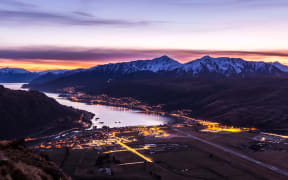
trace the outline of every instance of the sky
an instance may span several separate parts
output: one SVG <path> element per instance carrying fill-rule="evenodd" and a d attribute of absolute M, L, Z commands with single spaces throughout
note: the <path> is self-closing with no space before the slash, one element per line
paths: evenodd
<path fill-rule="evenodd" d="M 167 55 L 183 63 L 190 61 L 205 55 L 215 56 L 238 57 L 248 60 L 272 62 L 277 61 L 288 65 L 288 0 L 282 0 L 144 0 L 31 0 L 0 0 L 0 67 L 19 67 L 34 71 L 52 69 L 65 69 L 86 68 L 100 64 L 127 61 L 139 59 L 149 59 L 163 55 Z"/>

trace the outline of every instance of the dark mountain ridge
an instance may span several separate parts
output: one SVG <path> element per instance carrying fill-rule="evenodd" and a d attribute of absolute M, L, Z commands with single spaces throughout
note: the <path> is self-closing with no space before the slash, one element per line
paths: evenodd
<path fill-rule="evenodd" d="M 30 72 L 24 69 L 12 68 L 4 68 L 0 69 L 0 82 L 5 83 L 10 82 L 8 83 L 13 83 L 17 82 L 20 83 L 25 82 L 29 82 L 33 79 L 37 77 L 37 75 L 36 73 Z"/>
<path fill-rule="evenodd" d="M 82 71 L 80 70 L 82 69 L 70 70 L 52 70 L 36 72 L 26 71 L 28 70 L 17 68 L 4 68 L 0 69 L 0 82 L 3 83 L 27 83 L 39 78 L 39 81 L 43 82 L 55 79 L 59 77 L 60 77 L 73 74 L 74 73 Z"/>

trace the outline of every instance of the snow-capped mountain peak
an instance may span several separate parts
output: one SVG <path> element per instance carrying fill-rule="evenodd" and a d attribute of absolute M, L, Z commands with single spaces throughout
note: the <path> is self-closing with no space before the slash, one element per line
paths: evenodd
<path fill-rule="evenodd" d="M 139 64 L 138 68 L 141 70 L 149 70 L 154 72 L 163 71 L 170 71 L 175 69 L 182 65 L 181 64 L 173 59 L 165 55 L 163 56 L 149 60 L 135 61 L 135 65 Z"/>
<path fill-rule="evenodd" d="M 37 73 L 40 75 L 44 75 L 49 73 L 57 75 L 62 74 L 70 70 L 47 70 L 45 71 L 41 71 Z"/>
<path fill-rule="evenodd" d="M 164 55 L 160 57 L 149 60 L 139 60 L 128 62 L 116 63 L 112 64 L 100 65 L 90 69 L 92 71 L 103 72 L 107 74 L 119 74 L 117 75 L 133 73 L 142 71 L 161 72 L 170 72 L 174 71 L 180 73 L 187 73 L 193 76 L 208 75 L 212 73 L 227 77 L 238 76 L 244 77 L 252 75 L 278 75 L 279 73 L 288 72 L 288 67 L 279 63 L 268 63 L 262 62 L 246 61 L 240 58 L 219 57 L 215 58 L 208 56 L 203 56 L 203 57 L 184 64 L 182 64 L 169 57 Z"/>
<path fill-rule="evenodd" d="M 240 58 L 236 58 L 222 57 L 214 58 L 209 56 L 205 56 L 201 58 L 187 63 L 183 65 L 179 71 L 183 70 L 182 71 L 191 73 L 194 75 L 198 75 L 201 73 L 215 73 L 223 75 L 227 77 L 234 76 L 232 75 L 240 76 L 238 75 L 244 76 L 248 74 L 255 74 L 259 73 L 264 74 L 269 74 L 278 73 L 279 71 L 283 71 L 283 69 L 287 68 L 287 73 L 288 71 L 288 67 L 287 67 L 283 65 L 282 69 L 273 64 L 269 63 L 262 62 L 246 61 Z"/>
<path fill-rule="evenodd" d="M 151 61 L 159 63 L 175 64 L 181 64 L 179 63 L 173 59 L 166 55 L 163 55 L 165 56 L 158 57 L 151 60 L 149 61 Z"/>
<path fill-rule="evenodd" d="M 286 66 L 278 62 L 275 62 L 271 63 L 271 64 L 276 67 L 280 70 L 284 72 L 288 72 L 288 66 Z"/>
<path fill-rule="evenodd" d="M 117 63 L 112 64 L 112 63 L 104 65 L 100 65 L 90 69 L 90 70 L 103 71 L 106 73 L 114 73 L 125 74 L 142 71 L 150 71 L 154 72 L 165 71 L 170 71 L 175 69 L 182 65 L 168 56 L 160 56 L 162 57 L 155 58 L 151 60 L 138 60 L 129 62 Z"/>
<path fill-rule="evenodd" d="M 30 72 L 24 69 L 16 68 L 9 68 L 8 67 L 0 69 L 0 73 L 5 73 L 6 74 L 10 73 L 11 75 L 11 73 L 16 74 L 23 74 L 30 73 Z"/>
<path fill-rule="evenodd" d="M 183 65 L 183 70 L 187 72 L 193 72 L 193 74 L 197 74 L 204 71 L 219 73 L 240 73 L 244 67 L 245 61 L 241 59 L 237 58 L 229 58 L 223 57 L 217 58 L 213 58 L 209 56 L 205 56 L 201 58 L 187 63 Z"/>
<path fill-rule="evenodd" d="M 32 72 L 30 72 L 24 69 L 16 68 L 3 68 L 1 69 L 0 70 L 0 82 L 8 83 L 23 82 L 29 82 L 34 78 L 38 75 L 37 74 Z"/>

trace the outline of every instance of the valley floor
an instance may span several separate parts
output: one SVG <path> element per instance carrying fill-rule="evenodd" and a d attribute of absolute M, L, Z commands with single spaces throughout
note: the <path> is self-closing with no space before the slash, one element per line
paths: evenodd
<path fill-rule="evenodd" d="M 266 140 L 257 140 L 257 137 L 262 134 L 254 131 L 237 133 L 225 132 L 214 133 L 208 132 L 201 132 L 194 123 L 189 125 L 177 124 L 167 126 L 155 127 L 140 127 L 120 128 L 91 131 L 83 134 L 71 134 L 62 138 L 43 143 L 39 146 L 33 146 L 40 152 L 45 154 L 51 159 L 55 161 L 68 174 L 76 179 L 166 179 L 254 179 L 273 179 L 282 180 L 287 179 L 287 174 L 280 173 L 276 170 L 270 169 L 254 162 L 249 161 L 224 150 L 190 137 L 191 136 L 197 137 L 248 157 L 267 164 L 272 165 L 280 169 L 284 172 L 288 173 L 288 165 L 284 160 L 288 158 L 288 139 L 282 138 L 272 137 Z M 65 144 L 70 139 L 85 138 L 85 142 L 81 147 L 77 146 L 66 148 Z M 143 159 L 142 155 L 153 162 Z M 121 143 L 126 144 L 129 148 L 122 146 Z M 56 144 L 60 145 L 62 141 L 62 146 L 57 148 Z M 135 153 L 134 150 L 140 153 L 141 155 Z M 89 139 L 93 134 L 93 138 Z M 95 137 L 98 132 L 99 135 Z"/>

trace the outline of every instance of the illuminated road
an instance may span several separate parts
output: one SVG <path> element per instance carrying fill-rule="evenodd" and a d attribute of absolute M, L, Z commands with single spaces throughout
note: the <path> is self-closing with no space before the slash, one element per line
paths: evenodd
<path fill-rule="evenodd" d="M 123 147 L 124 148 L 137 155 L 143 159 L 148 162 L 153 162 L 151 158 L 147 157 L 140 153 L 135 149 L 130 147 L 123 143 L 118 139 L 121 139 L 116 137 L 117 139 L 117 143 Z"/>
<path fill-rule="evenodd" d="M 174 131 L 181 133 L 185 135 L 190 138 L 197 140 L 201 142 L 212 146 L 218 149 L 222 150 L 226 152 L 228 152 L 236 156 L 249 161 L 258 165 L 269 169 L 275 172 L 285 176 L 288 176 L 288 172 L 280 169 L 277 167 L 264 163 L 249 157 L 240 153 L 236 152 L 224 147 L 208 141 L 192 135 L 188 133 L 182 131 L 178 129 L 173 128 Z"/>
<path fill-rule="evenodd" d="M 262 134 L 273 136 L 282 137 L 280 138 L 288 139 L 288 136 L 282 135 L 277 134 L 269 133 L 262 132 Z"/>
<path fill-rule="evenodd" d="M 142 161 L 139 161 L 141 162 L 136 162 L 126 163 L 118 164 L 121 166 L 129 165 L 142 164 L 146 162 Z"/>

